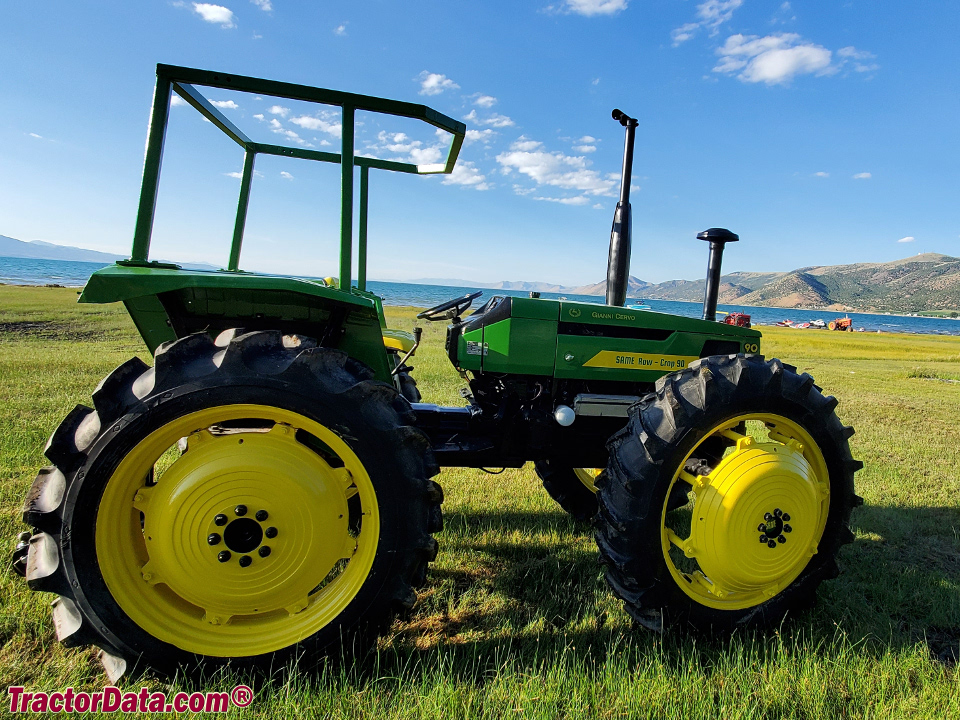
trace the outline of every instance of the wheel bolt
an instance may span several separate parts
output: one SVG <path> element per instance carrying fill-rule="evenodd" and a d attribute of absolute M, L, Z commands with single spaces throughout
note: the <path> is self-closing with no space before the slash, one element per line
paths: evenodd
<path fill-rule="evenodd" d="M 792 528 L 789 524 L 785 524 L 783 528 L 783 532 L 787 533 L 792 532 Z"/>
<path fill-rule="evenodd" d="M 219 562 L 223 563 L 228 562 L 231 558 L 231 552 L 224 550 L 219 553 L 217 557 Z"/>
<path fill-rule="evenodd" d="M 268 517 L 268 512 L 265 510 L 258 510 L 255 515 L 256 520 L 261 522 L 265 521 Z"/>
<path fill-rule="evenodd" d="M 268 546 L 263 546 L 259 548 L 258 552 L 259 556 L 264 558 L 270 555 L 272 549 Z"/>
<path fill-rule="evenodd" d="M 786 538 L 782 534 L 777 537 L 777 541 L 781 544 L 785 543 L 786 542 Z"/>
<path fill-rule="evenodd" d="M 237 516 L 245 516 L 247 512 L 247 507 L 244 505 L 237 505 L 234 511 Z"/>
<path fill-rule="evenodd" d="M 778 508 L 774 510 L 774 514 L 776 517 L 780 517 L 782 515 L 782 511 Z"/>
<path fill-rule="evenodd" d="M 768 539 L 768 538 L 765 534 L 761 534 L 759 537 L 759 542 L 763 543 L 767 543 Z"/>
<path fill-rule="evenodd" d="M 764 523 L 760 523 L 757 528 L 759 532 L 765 532 L 767 528 L 766 524 Z"/>
<path fill-rule="evenodd" d="M 782 520 L 785 522 L 787 522 L 791 519 L 790 518 L 789 514 L 785 513 L 782 516 Z"/>
<path fill-rule="evenodd" d="M 210 546 L 219 544 L 221 540 L 221 536 L 216 533 L 212 533 L 207 537 L 207 541 Z"/>
<path fill-rule="evenodd" d="M 769 548 L 775 548 L 776 546 L 776 542 L 772 540 L 769 540 L 767 544 Z"/>
<path fill-rule="evenodd" d="M 276 537 L 278 533 L 277 528 L 270 526 L 265 531 L 265 536 L 271 539 Z"/>
<path fill-rule="evenodd" d="M 252 559 L 247 555 L 243 555 L 239 560 L 239 565 L 242 567 L 248 567 L 252 563 Z"/>
<path fill-rule="evenodd" d="M 771 513 L 767 512 L 769 513 L 765 513 L 764 518 L 765 521 L 769 522 L 773 520 L 775 518 L 774 517 Z"/>
<path fill-rule="evenodd" d="M 214 521 L 217 526 L 222 526 L 226 524 L 228 520 L 227 516 L 223 514 L 219 514 L 215 516 Z"/>

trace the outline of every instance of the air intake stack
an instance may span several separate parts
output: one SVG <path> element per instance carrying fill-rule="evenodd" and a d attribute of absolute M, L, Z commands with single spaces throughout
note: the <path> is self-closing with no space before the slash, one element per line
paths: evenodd
<path fill-rule="evenodd" d="M 739 236 L 724 228 L 711 228 L 698 234 L 696 238 L 710 242 L 710 247 L 702 318 L 706 320 L 715 321 L 721 274 L 721 263 L 724 246 L 728 242 L 735 242 L 739 240 Z"/>
<path fill-rule="evenodd" d="M 608 262 L 606 294 L 606 305 L 623 306 L 626 300 L 631 254 L 631 216 L 629 198 L 631 185 L 635 130 L 638 124 L 637 119 L 631 118 L 618 109 L 614 109 L 611 116 L 625 127 L 625 141 L 621 181 L 620 198 L 617 204 L 611 232 Z"/>

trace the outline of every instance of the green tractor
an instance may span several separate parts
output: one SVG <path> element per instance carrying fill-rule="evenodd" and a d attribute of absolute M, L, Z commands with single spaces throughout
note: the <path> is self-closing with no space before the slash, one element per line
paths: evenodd
<path fill-rule="evenodd" d="M 761 357 L 759 331 L 715 322 L 722 247 L 738 236 L 716 227 L 701 234 L 711 247 L 702 320 L 624 307 L 630 256 L 630 180 L 636 120 L 614 111 L 626 131 L 622 183 L 611 235 L 606 305 L 496 295 L 465 317 L 479 291 L 420 313 L 422 320 L 447 322 L 446 350 L 452 364 L 468 383 L 462 408 L 422 403 L 408 364 L 421 335 L 387 328 L 380 298 L 366 289 L 366 219 L 369 169 L 423 174 L 452 172 L 467 127 L 423 105 L 159 64 L 132 257 L 93 274 L 79 301 L 124 304 L 154 357 L 152 368 L 135 357 L 114 370 L 93 390 L 91 407 L 79 405 L 59 424 L 44 450 L 51 464 L 41 469 L 25 500 L 23 518 L 33 531 L 22 534 L 12 562 L 33 590 L 51 593 L 57 638 L 67 646 L 97 646 L 110 679 L 148 668 L 162 675 L 224 666 L 267 671 L 295 658 L 314 658 L 366 646 L 414 601 L 438 550 L 443 494 L 434 478 L 442 467 L 518 468 L 532 461 L 547 490 L 572 516 L 592 521 L 609 585 L 638 623 L 657 630 L 682 627 L 721 632 L 774 622 L 811 602 L 821 581 L 836 576 L 838 550 L 854 538 L 847 525 L 857 498 L 848 440 L 854 432 L 834 415 L 837 402 L 792 366 Z M 230 256 L 225 270 L 203 272 L 148 260 L 165 131 L 174 92 L 245 149 L 245 160 Z M 266 154 L 341 164 L 341 282 L 240 272 L 239 259 L 256 156 Z M 254 142 L 203 96 L 201 86 L 341 107 L 342 146 L 340 154 Z M 354 152 L 354 116 L 359 110 L 421 120 L 451 135 L 448 157 L 442 165 L 420 166 L 359 156 Z M 354 169 L 359 168 L 358 281 L 352 285 Z"/>

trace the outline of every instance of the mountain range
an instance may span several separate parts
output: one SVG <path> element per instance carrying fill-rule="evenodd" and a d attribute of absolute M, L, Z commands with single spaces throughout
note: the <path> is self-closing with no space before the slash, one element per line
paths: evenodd
<path fill-rule="evenodd" d="M 737 305 L 889 312 L 911 312 L 960 309 L 960 258 L 934 253 L 925 253 L 892 262 L 803 267 L 789 272 L 735 272 L 722 275 L 719 296 L 720 303 Z M 683 301 L 703 301 L 706 280 L 673 280 L 660 283 L 649 283 L 630 275 L 628 283 L 628 297 Z M 606 281 L 576 287 L 536 282 L 504 282 L 485 284 L 439 279 L 423 279 L 414 282 L 581 295 L 605 295 Z"/>
<path fill-rule="evenodd" d="M 925 253 L 892 262 L 803 267 L 789 272 L 735 272 L 722 275 L 719 298 L 721 304 L 889 312 L 912 312 L 960 309 L 960 258 L 934 253 Z M 0 235 L 0 256 L 88 262 L 111 263 L 125 256 L 38 241 L 26 242 Z M 578 295 L 605 295 L 607 281 L 581 286 L 565 286 L 546 282 L 512 281 L 488 283 L 446 278 L 422 278 L 405 282 L 428 284 Z M 674 280 L 652 284 L 630 275 L 628 283 L 628 298 L 702 302 L 706 280 Z M 216 269 L 211 264 L 181 264 L 187 268 Z"/>

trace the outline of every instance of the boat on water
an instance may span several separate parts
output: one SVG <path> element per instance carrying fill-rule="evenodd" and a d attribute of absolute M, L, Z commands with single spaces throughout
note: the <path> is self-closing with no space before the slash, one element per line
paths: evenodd
<path fill-rule="evenodd" d="M 796 329 L 807 329 L 811 327 L 811 323 L 807 322 L 803 322 L 803 323 L 796 324 L 792 326 Z"/>
<path fill-rule="evenodd" d="M 625 306 L 629 309 L 640 310 L 652 310 L 651 306 L 647 304 L 643 299 L 637 299 L 631 304 Z"/>
<path fill-rule="evenodd" d="M 774 324 L 780 327 L 794 327 L 794 321 L 787 319 L 779 321 Z"/>
<path fill-rule="evenodd" d="M 818 319 L 810 322 L 810 328 L 824 329 L 827 327 L 826 323 L 822 319 Z"/>

